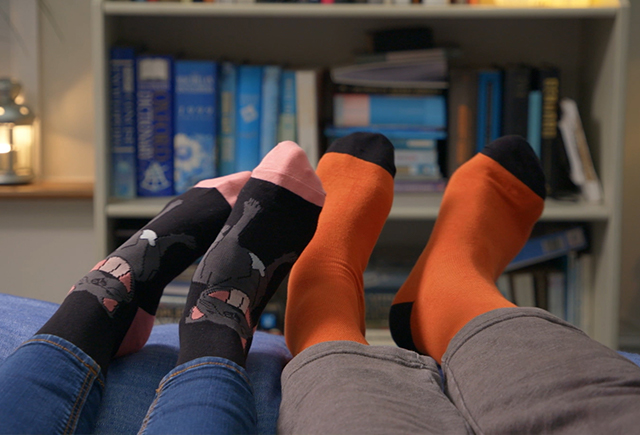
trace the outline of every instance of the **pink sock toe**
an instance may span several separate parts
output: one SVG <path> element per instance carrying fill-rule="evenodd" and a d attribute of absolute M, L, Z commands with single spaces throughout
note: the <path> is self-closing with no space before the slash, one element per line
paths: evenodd
<path fill-rule="evenodd" d="M 251 175 L 252 177 L 273 183 L 282 187 L 294 193 L 308 201 L 322 207 L 326 195 L 320 181 L 311 165 L 304 151 L 295 143 L 291 141 L 285 141 L 280 143 L 267 154 L 259 165 L 254 170 Z"/>

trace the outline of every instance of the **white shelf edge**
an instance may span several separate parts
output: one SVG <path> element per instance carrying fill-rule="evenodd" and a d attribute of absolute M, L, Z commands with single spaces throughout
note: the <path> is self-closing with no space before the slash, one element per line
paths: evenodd
<path fill-rule="evenodd" d="M 505 7 L 486 5 L 395 5 L 373 4 L 331 4 L 254 3 L 244 4 L 222 3 L 176 3 L 154 2 L 150 3 L 138 2 L 103 2 L 103 10 L 106 15 L 139 16 L 249 16 L 272 17 L 348 18 L 352 17 L 365 18 L 539 18 L 543 17 L 554 18 L 599 18 L 614 17 L 621 5 L 615 1 L 612 5 L 574 8 L 525 7 Z"/>
<path fill-rule="evenodd" d="M 389 219 L 396 220 L 436 220 L 442 197 L 440 194 L 433 194 L 413 193 L 411 194 L 396 194 Z M 575 203 L 552 200 L 546 200 L 545 209 L 540 220 L 545 221 L 605 221 L 611 218 L 611 211 L 607 206 L 599 204 L 591 204 L 584 202 Z M 159 213 L 164 206 L 171 198 L 166 196 L 158 198 L 142 198 L 131 200 L 114 201 L 106 206 L 107 216 L 111 218 L 152 218 Z"/>

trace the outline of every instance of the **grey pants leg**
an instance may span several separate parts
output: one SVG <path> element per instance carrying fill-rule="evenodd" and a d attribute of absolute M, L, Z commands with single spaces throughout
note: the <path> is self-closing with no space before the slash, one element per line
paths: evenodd
<path fill-rule="evenodd" d="M 623 434 L 640 433 L 640 368 L 611 350 L 592 340 L 579 330 L 541 310 L 533 308 L 509 308 L 495 310 L 473 319 L 453 339 L 443 357 L 442 368 L 445 374 L 447 394 L 476 433 L 496 434 L 503 433 L 528 433 Z"/>
<path fill-rule="evenodd" d="M 315 345 L 298 354 L 285 368 L 282 375 L 282 399 L 278 424 L 278 433 L 285 434 L 462 434 L 470 433 L 470 428 L 440 388 L 441 379 L 434 360 L 403 349 L 391 347 L 369 346 L 347 341 L 334 341 Z"/>

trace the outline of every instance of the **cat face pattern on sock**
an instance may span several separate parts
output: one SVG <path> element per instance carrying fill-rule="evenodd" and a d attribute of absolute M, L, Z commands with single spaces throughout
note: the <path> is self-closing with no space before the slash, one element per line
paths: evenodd
<path fill-rule="evenodd" d="M 196 249 L 195 237 L 183 234 L 171 234 L 164 236 L 160 236 L 150 229 L 142 229 L 136 233 L 110 256 L 100 262 L 84 277 L 77 284 L 71 288 L 70 293 L 76 291 L 85 291 L 94 295 L 110 317 L 114 315 L 117 309 L 121 304 L 131 302 L 134 298 L 136 282 L 143 282 L 153 278 L 159 271 L 161 258 L 168 248 L 177 244 L 182 244 L 191 249 Z M 182 200 L 177 199 L 168 204 L 159 215 L 154 218 L 151 223 L 171 210 L 177 208 L 182 204 Z"/>
<path fill-rule="evenodd" d="M 258 200 L 252 198 L 244 202 L 242 216 L 235 225 L 224 227 L 199 265 L 193 278 L 193 283 L 206 286 L 201 292 L 196 304 L 185 319 L 186 323 L 208 321 L 230 327 L 236 331 L 244 341 L 253 335 L 256 319 L 252 318 L 253 301 L 260 301 L 265 293 L 274 271 L 283 264 L 293 264 L 298 256 L 293 252 L 287 253 L 267 265 L 254 253 L 240 245 L 239 236 L 262 209 Z M 217 271 L 226 270 L 224 275 Z"/>

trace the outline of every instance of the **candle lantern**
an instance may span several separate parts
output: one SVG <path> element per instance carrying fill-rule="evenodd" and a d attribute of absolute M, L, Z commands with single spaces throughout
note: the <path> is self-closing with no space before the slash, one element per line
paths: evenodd
<path fill-rule="evenodd" d="M 0 82 L 0 184 L 23 184 L 33 181 L 34 175 L 33 167 L 34 139 L 33 125 L 35 117 L 30 108 L 16 101 L 21 92 L 21 85 L 14 80 L 3 78 Z"/>

